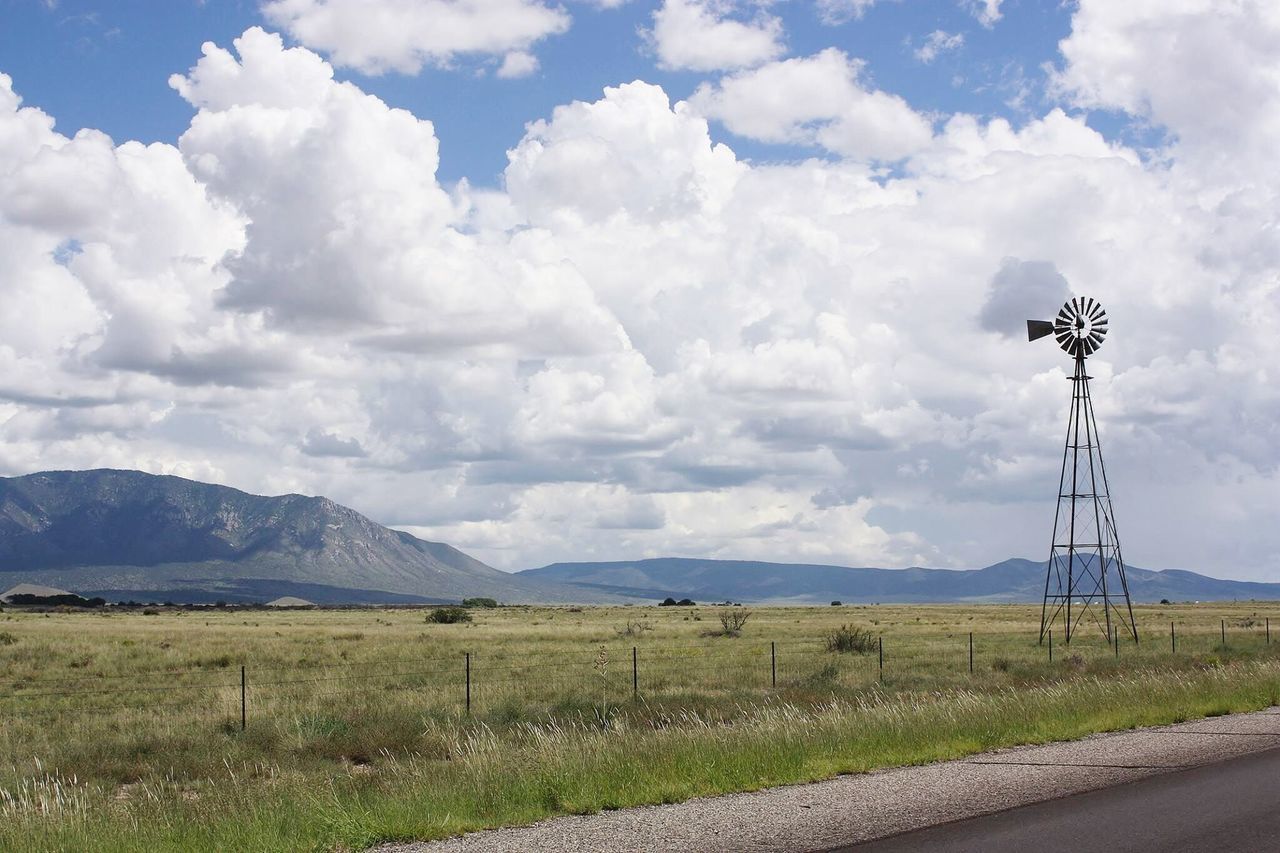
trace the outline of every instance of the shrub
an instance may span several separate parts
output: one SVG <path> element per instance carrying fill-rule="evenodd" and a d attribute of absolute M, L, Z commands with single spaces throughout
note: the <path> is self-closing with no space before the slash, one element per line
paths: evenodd
<path fill-rule="evenodd" d="M 617 633 L 620 637 L 635 637 L 653 629 L 652 625 L 645 622 L 633 620 L 628 620 L 625 627 L 616 629 Z"/>
<path fill-rule="evenodd" d="M 487 597 L 475 597 L 471 598 L 467 598 L 462 601 L 462 606 L 469 608 L 494 608 L 498 607 L 498 603 L 495 599 Z"/>
<path fill-rule="evenodd" d="M 688 606 L 697 606 L 696 602 L 688 598 L 684 598 L 679 601 L 676 604 L 683 607 Z"/>
<path fill-rule="evenodd" d="M 842 601 L 838 600 L 834 600 L 831 602 L 831 606 L 842 606 Z"/>
<path fill-rule="evenodd" d="M 827 637 L 827 649 L 832 652 L 865 654 L 875 651 L 877 647 L 877 640 L 871 631 L 854 626 L 843 625 Z"/>
<path fill-rule="evenodd" d="M 992 663 L 992 669 L 1001 672 L 1008 672 L 1010 669 L 1012 664 L 1007 658 L 1001 657 L 997 657 Z"/>
<path fill-rule="evenodd" d="M 1171 601 L 1166 598 L 1164 598 L 1160 600 L 1160 604 L 1163 605 L 1170 605 Z"/>
<path fill-rule="evenodd" d="M 751 610 L 739 610 L 721 609 L 718 614 L 722 629 L 721 634 L 725 636 L 738 636 L 751 615 Z"/>
<path fill-rule="evenodd" d="M 840 670 L 833 664 L 829 663 L 807 676 L 802 682 L 803 686 L 812 689 L 823 690 L 830 689 L 836 685 L 840 675 Z"/>
<path fill-rule="evenodd" d="M 454 624 L 472 621 L 472 616 L 465 607 L 455 606 L 435 608 L 425 619 L 429 622 L 439 624 Z"/>
<path fill-rule="evenodd" d="M 16 636 L 10 632 L 6 631 L 4 632 L 0 632 L 0 645 L 11 645 L 17 642 Z"/>

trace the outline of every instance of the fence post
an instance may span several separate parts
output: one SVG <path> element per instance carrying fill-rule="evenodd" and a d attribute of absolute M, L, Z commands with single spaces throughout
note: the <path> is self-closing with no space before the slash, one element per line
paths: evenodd
<path fill-rule="evenodd" d="M 1118 625 L 1116 626 L 1114 634 L 1114 653 L 1117 660 L 1119 657 L 1120 646 Z"/>
<path fill-rule="evenodd" d="M 1265 619 L 1266 627 L 1266 642 L 1269 646 L 1270 642 L 1270 634 L 1269 621 L 1269 617 Z"/>
<path fill-rule="evenodd" d="M 1175 625 L 1172 619 L 1170 624 L 1171 632 L 1171 650 L 1173 654 L 1176 654 L 1177 649 L 1176 644 L 1176 640 Z"/>
<path fill-rule="evenodd" d="M 638 696 L 638 648 L 633 645 L 633 698 Z"/>
<path fill-rule="evenodd" d="M 878 639 L 879 672 L 879 680 L 883 683 L 884 658 L 883 651 L 883 639 L 882 635 Z"/>
<path fill-rule="evenodd" d="M 465 677 L 466 685 L 465 700 L 466 712 L 469 717 L 471 710 L 471 656 L 469 651 L 464 653 L 465 657 Z"/>
<path fill-rule="evenodd" d="M 974 671 L 974 653 L 973 632 L 969 632 L 969 671 L 972 675 Z"/>
<path fill-rule="evenodd" d="M 1051 664 L 1053 660 L 1053 636 L 1051 628 L 1048 632 L 1048 659 Z"/>
<path fill-rule="evenodd" d="M 1225 649 L 1226 646 L 1225 621 L 1225 619 L 1221 619 L 1221 630 L 1222 644 Z"/>
<path fill-rule="evenodd" d="M 241 671 L 241 724 L 242 731 L 245 731 L 247 726 L 247 684 L 246 667 L 242 664 Z"/>
<path fill-rule="evenodd" d="M 776 689 L 776 669 L 776 642 L 771 640 L 771 686 Z"/>

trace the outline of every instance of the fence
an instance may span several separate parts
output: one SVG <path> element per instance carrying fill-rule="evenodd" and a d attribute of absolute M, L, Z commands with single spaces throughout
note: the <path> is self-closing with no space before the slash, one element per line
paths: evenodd
<path fill-rule="evenodd" d="M 183 717 L 215 717 L 222 728 L 248 730 L 256 719 L 282 714 L 306 715 L 320 708 L 358 704 L 469 714 L 499 711 L 506 705 L 573 707 L 673 696 L 869 687 L 879 683 L 919 689 L 961 685 L 982 679 L 1080 664 L 1084 659 L 1101 666 L 1153 665 L 1190 655 L 1241 656 L 1280 651 L 1280 637 L 1273 650 L 1269 618 L 1230 625 L 1224 620 L 1193 624 L 1169 622 L 1167 634 L 1159 623 L 1140 625 L 1141 642 L 1082 634 L 1069 646 L 1051 637 L 1042 645 L 1026 632 L 890 631 L 876 637 L 875 646 L 860 654 L 832 652 L 824 637 L 775 641 L 747 638 L 718 638 L 682 644 L 647 642 L 591 644 L 575 652 L 536 657 L 475 651 L 356 662 L 322 662 L 290 664 L 230 663 L 225 667 L 142 672 L 55 680 L 26 679 L 0 682 L 0 719 L 46 719 L 80 715 L 151 716 L 170 711 Z"/>

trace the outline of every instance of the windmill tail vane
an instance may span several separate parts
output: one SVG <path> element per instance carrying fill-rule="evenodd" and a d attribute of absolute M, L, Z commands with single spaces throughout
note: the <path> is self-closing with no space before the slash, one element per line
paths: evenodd
<path fill-rule="evenodd" d="M 1097 351 L 1108 332 L 1107 313 L 1095 299 L 1076 297 L 1067 301 L 1053 321 L 1027 320 L 1028 340 L 1033 341 L 1052 335 L 1063 350 L 1074 358 L 1073 390 L 1062 463 L 1056 514 L 1045 583 L 1040 634 L 1041 643 L 1056 623 L 1067 644 L 1082 630 L 1099 630 L 1111 642 L 1124 633 L 1138 640 L 1107 476 L 1102 456 L 1085 359 Z"/>

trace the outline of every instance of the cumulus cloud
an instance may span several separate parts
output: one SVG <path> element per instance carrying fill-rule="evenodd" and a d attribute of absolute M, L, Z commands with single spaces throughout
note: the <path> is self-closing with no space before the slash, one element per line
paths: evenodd
<path fill-rule="evenodd" d="M 306 46 L 324 52 L 334 63 L 374 75 L 392 71 L 416 75 L 425 65 L 448 66 L 460 55 L 498 56 L 527 53 L 528 48 L 543 38 L 563 33 L 570 27 L 570 16 L 562 7 L 546 5 L 536 0 L 268 0 L 261 5 L 264 17 Z"/>
<path fill-rule="evenodd" d="M 1052 310 L 1063 283 L 1106 304 L 1112 332 L 1089 366 L 1127 553 L 1135 563 L 1275 578 L 1280 535 L 1271 523 L 1279 490 L 1280 249 L 1276 179 L 1259 152 L 1275 110 L 1268 65 L 1226 62 L 1223 80 L 1261 96 L 1234 136 L 1167 104 L 1165 50 L 1136 24 L 1081 3 L 1059 73 L 1069 102 L 1019 124 L 959 114 L 928 121 L 890 93 L 873 91 L 855 60 L 834 51 L 734 74 L 682 104 L 654 84 L 631 82 L 549 111 L 513 140 L 500 188 L 440 187 L 434 126 L 336 78 L 324 58 L 256 29 L 203 55 L 172 83 L 196 113 L 177 145 L 119 144 L 92 130 L 65 137 L 0 78 L 0 298 L 0 464 L 7 472 L 112 465 L 212 479 L 255 491 L 323 493 L 383 521 L 454 543 L 507 568 L 573 558 L 680 554 L 872 564 L 976 564 L 1044 547 L 1071 365 L 1055 347 L 1026 345 L 1020 322 Z M 1158 156 L 1142 156 L 1098 132 L 1078 110 L 1092 102 L 1172 129 Z M 711 138 L 708 117 L 754 139 L 823 146 L 845 157 L 778 163 L 745 160 Z M 1146 52 L 1130 64 L 1104 46 L 1117 37 Z M 1224 22 L 1248 44 L 1248 3 Z M 1194 40 L 1208 23 L 1188 12 L 1178 38 Z"/>
<path fill-rule="evenodd" d="M 661 67 L 672 70 L 710 71 L 754 66 L 782 55 L 785 51 L 781 20 L 759 11 L 753 19 L 746 21 L 730 17 L 735 9 L 732 0 L 663 0 L 662 6 L 653 13 L 653 27 L 643 33 L 651 46 Z"/>
<path fill-rule="evenodd" d="M 617 337 L 614 325 L 595 305 L 586 285 L 555 257 L 540 257 L 536 238 L 518 237 L 507 252 L 494 252 L 460 228 L 464 220 L 453 199 L 437 182 L 438 144 L 431 123 L 390 107 L 349 83 L 334 82 L 330 67 L 304 48 L 285 49 L 279 37 L 255 28 L 234 41 L 239 57 L 208 43 L 202 59 L 187 75 L 174 77 L 173 86 L 199 110 L 179 142 L 184 159 L 210 192 L 247 218 L 245 245 L 222 261 L 231 278 L 216 296 L 219 306 L 263 318 L 270 327 L 324 330 L 342 328 L 360 332 L 366 341 L 388 349 L 444 349 L 507 345 L 519 338 L 531 349 L 552 352 L 614 347 Z M 259 78 L 275 74 L 288 81 L 288 93 L 259 85 Z M 379 156 L 366 156 L 372 145 Z"/>
<path fill-rule="evenodd" d="M 525 77 L 530 75 L 537 71 L 539 64 L 537 58 L 532 54 L 526 51 L 512 51 L 505 55 L 502 62 L 495 73 L 499 78 L 510 79 Z"/>
<path fill-rule="evenodd" d="M 898 160 L 926 146 L 932 134 L 930 120 L 913 110 L 901 97 L 866 87 L 860 79 L 864 64 L 832 47 L 812 56 L 770 63 L 754 70 L 732 74 L 716 84 L 703 84 L 690 99 L 690 105 L 703 115 L 721 122 L 735 134 L 766 142 L 815 145 L 858 160 Z"/>
<path fill-rule="evenodd" d="M 1073 20 L 1072 32 L 1060 45 L 1063 62 L 1052 80 L 1057 90 L 1079 107 L 1119 110 L 1167 129 L 1179 139 L 1179 156 L 1215 161 L 1217 168 L 1253 168 L 1269 160 L 1280 128 L 1280 75 L 1276 70 L 1275 44 L 1280 37 L 1280 7 L 1264 0 L 1251 0 L 1222 6 L 1191 0 L 1166 3 L 1145 0 L 1129 3 L 1081 2 Z"/>

